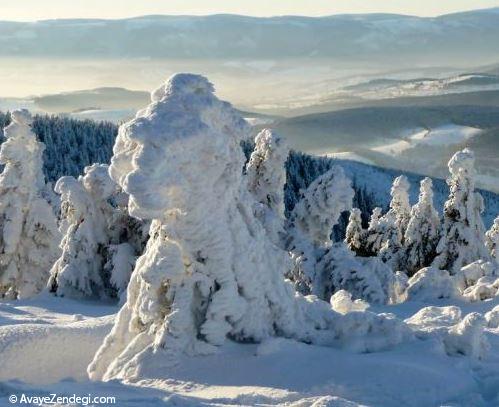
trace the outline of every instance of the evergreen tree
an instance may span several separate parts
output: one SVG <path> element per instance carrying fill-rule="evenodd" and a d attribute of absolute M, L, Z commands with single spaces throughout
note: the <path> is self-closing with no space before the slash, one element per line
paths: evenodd
<path fill-rule="evenodd" d="M 496 217 L 492 226 L 486 233 L 485 238 L 485 242 L 486 246 L 490 253 L 493 258 L 495 258 L 496 262 L 499 263 L 499 216 Z"/>
<path fill-rule="evenodd" d="M 406 269 L 406 261 L 403 248 L 403 242 L 405 231 L 409 222 L 411 208 L 410 208 L 408 191 L 410 186 L 406 176 L 402 175 L 394 179 L 391 191 L 391 197 L 390 208 L 386 214 L 380 218 L 377 226 L 379 232 L 382 236 L 381 241 L 381 246 L 379 250 L 379 257 L 394 270 Z"/>
<path fill-rule="evenodd" d="M 345 242 L 350 250 L 354 251 L 357 255 L 362 256 L 367 255 L 366 242 L 366 231 L 362 228 L 361 211 L 357 208 L 353 208 L 350 212 L 349 221 L 346 229 L 346 233 Z"/>
<path fill-rule="evenodd" d="M 35 294 L 42 290 L 46 283 L 49 270 L 59 253 L 58 245 L 60 237 L 57 227 L 57 222 L 51 206 L 43 197 L 46 186 L 42 170 L 43 165 L 42 156 L 44 148 L 43 143 L 39 142 L 30 127 L 32 120 L 31 116 L 27 110 L 17 110 L 12 113 L 12 121 L 4 130 L 6 140 L 2 145 L 0 151 L 0 164 L 5 165 L 0 178 L 0 298 L 25 298 Z"/>
<path fill-rule="evenodd" d="M 61 221 L 60 230 L 64 236 L 61 244 L 62 254 L 53 266 L 49 283 L 50 290 L 60 296 L 76 297 L 113 298 L 125 292 L 137 255 L 141 253 L 144 245 L 145 237 L 142 229 L 143 223 L 132 218 L 125 212 L 123 207 L 111 201 L 117 196 L 117 185 L 109 178 L 107 165 L 95 164 L 85 168 L 83 177 L 76 179 L 72 177 L 63 177 L 56 183 L 56 192 L 61 194 Z"/>
<path fill-rule="evenodd" d="M 490 258 L 484 242 L 485 229 L 481 216 L 483 209 L 483 200 L 480 194 L 475 191 L 475 184 L 474 153 L 468 149 L 464 149 L 453 156 L 448 164 L 450 175 L 447 181 L 450 189 L 449 197 L 444 206 L 444 221 L 440 240 L 437 247 L 437 256 L 433 265 L 439 268 L 447 270 L 454 275 L 460 268 L 477 260 Z"/>
<path fill-rule="evenodd" d="M 381 248 L 383 242 L 384 234 L 381 228 L 380 221 L 382 213 L 382 208 L 378 207 L 375 207 L 372 212 L 366 233 L 366 249 L 368 256 L 377 256 Z"/>
<path fill-rule="evenodd" d="M 248 183 L 248 189 L 257 201 L 254 208 L 254 212 L 257 217 L 265 228 L 274 243 L 282 247 L 283 245 L 285 211 L 284 204 L 284 186 L 286 182 L 286 177 L 285 162 L 288 156 L 289 151 L 283 139 L 270 130 L 264 129 L 255 137 L 255 147 L 246 166 L 246 179 Z"/>
<path fill-rule="evenodd" d="M 408 274 L 412 275 L 420 269 L 429 266 L 435 257 L 436 253 L 436 247 L 438 243 L 440 226 L 440 220 L 438 214 L 433 205 L 433 199 L 432 182 L 430 178 L 424 178 L 420 184 L 420 193 L 418 202 L 412 207 L 410 219 L 405 235 L 404 241 L 406 249 L 406 261 Z"/>

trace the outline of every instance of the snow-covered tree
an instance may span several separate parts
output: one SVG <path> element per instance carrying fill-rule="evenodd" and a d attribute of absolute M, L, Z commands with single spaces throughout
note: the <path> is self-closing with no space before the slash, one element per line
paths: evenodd
<path fill-rule="evenodd" d="M 365 238 L 366 242 L 366 249 L 369 256 L 377 256 L 382 245 L 384 236 L 383 230 L 381 228 L 380 220 L 382 213 L 382 209 L 379 207 L 375 207 L 372 212 L 366 234 Z"/>
<path fill-rule="evenodd" d="M 50 280 L 48 285 L 50 290 L 60 296 L 110 298 L 121 295 L 126 289 L 137 255 L 141 253 L 141 247 L 144 237 L 141 229 L 142 223 L 131 218 L 119 204 L 112 205 L 112 198 L 118 195 L 117 186 L 108 174 L 108 166 L 103 164 L 95 164 L 84 169 L 84 176 L 78 178 L 62 177 L 57 183 L 55 188 L 57 193 L 61 194 L 61 219 L 60 230 L 64 236 L 61 244 L 62 254 L 52 267 Z"/>
<path fill-rule="evenodd" d="M 43 197 L 46 186 L 42 170 L 43 166 L 42 156 L 44 148 L 43 143 L 39 142 L 30 127 L 32 120 L 30 113 L 26 110 L 15 110 L 11 116 L 11 123 L 4 130 L 6 140 L 2 145 L 0 151 L 0 164 L 5 165 L 0 178 L 0 298 L 24 298 L 34 295 L 44 288 L 49 275 L 50 267 L 58 256 L 60 236 L 57 227 L 57 221 L 51 206 Z"/>
<path fill-rule="evenodd" d="M 255 197 L 257 201 L 272 210 L 280 217 L 284 218 L 284 185 L 286 181 L 286 177 L 285 162 L 289 154 L 289 150 L 283 138 L 271 130 L 265 128 L 255 137 L 255 148 L 252 153 L 246 168 L 247 177 L 249 190 Z"/>
<path fill-rule="evenodd" d="M 324 270 L 318 266 L 318 259 L 324 256 L 324 252 L 332 245 L 331 236 L 333 228 L 338 222 L 341 213 L 350 209 L 354 193 L 350 181 L 345 175 L 341 167 L 334 167 L 314 180 L 302 194 L 302 198 L 295 206 L 287 226 L 288 235 L 286 247 L 292 254 L 293 268 L 289 276 L 294 281 L 296 289 L 301 293 L 306 295 L 312 293 L 323 299 L 330 300 L 324 296 L 329 292 L 324 288 L 325 281 L 323 274 Z"/>
<path fill-rule="evenodd" d="M 433 205 L 432 179 L 428 178 L 424 178 L 420 184 L 420 193 L 418 202 L 412 207 L 410 220 L 406 230 L 404 239 L 406 254 L 406 265 L 408 274 L 411 275 L 422 268 L 429 266 L 432 262 L 436 254 L 436 247 L 438 243 L 440 226 L 440 221 L 439 216 Z"/>
<path fill-rule="evenodd" d="M 496 217 L 492 226 L 491 229 L 486 232 L 485 238 L 485 242 L 486 246 L 490 253 L 493 258 L 495 258 L 496 262 L 499 263 L 499 217 Z"/>
<path fill-rule="evenodd" d="M 256 201 L 249 191 L 242 172 L 244 159 L 239 140 L 248 138 L 251 128 L 230 105 L 214 97 L 213 87 L 204 77 L 188 74 L 177 74 L 152 94 L 152 103 L 131 121 L 121 126 L 115 146 L 110 172 L 113 179 L 130 195 L 129 210 L 133 216 L 152 220 L 146 251 L 138 260 L 129 285 L 127 301 L 117 316 L 115 324 L 88 369 L 91 379 L 133 378 L 146 377 L 158 366 L 166 367 L 177 360 L 179 355 L 211 352 L 228 338 L 238 341 L 259 341 L 274 335 L 327 345 L 340 345 L 351 337 L 353 327 L 363 327 L 356 343 L 359 350 L 382 349 L 404 339 L 403 325 L 392 318 L 367 312 L 342 315 L 334 312 L 328 303 L 295 294 L 292 285 L 282 277 L 289 267 L 288 254 L 273 243 L 259 220 L 254 216 L 252 208 Z"/>
<path fill-rule="evenodd" d="M 484 242 L 485 228 L 481 216 L 483 209 L 483 200 L 480 194 L 475 191 L 475 171 L 474 164 L 475 160 L 473 152 L 467 148 L 456 153 L 447 164 L 451 175 L 447 180 L 450 190 L 449 197 L 444 206 L 444 221 L 440 240 L 437 247 L 437 256 L 433 264 L 438 268 L 448 270 L 454 275 L 461 267 L 480 259 L 486 259 L 490 257 Z"/>
<path fill-rule="evenodd" d="M 85 168 L 85 175 L 77 179 L 69 176 L 63 177 L 56 183 L 55 191 L 61 195 L 61 231 L 64 235 L 61 245 L 62 255 L 53 266 L 49 283 L 50 290 L 60 296 L 77 297 L 96 297 L 105 298 L 110 296 L 111 288 L 108 281 L 103 278 L 103 266 L 105 262 L 105 249 L 109 242 L 108 229 L 108 220 L 111 216 L 113 209 L 108 200 L 117 187 L 108 175 L 108 165 L 96 164 Z"/>
<path fill-rule="evenodd" d="M 391 191 L 391 197 L 390 208 L 387 213 L 380 218 L 378 224 L 378 232 L 382 235 L 379 253 L 380 258 L 394 270 L 406 269 L 406 261 L 403 244 L 405 231 L 409 222 L 411 209 L 409 202 L 409 195 L 408 193 L 410 185 L 406 176 L 401 175 L 394 180 Z"/>
<path fill-rule="evenodd" d="M 292 224 L 302 235 L 307 236 L 315 245 L 327 247 L 332 244 L 331 237 L 333 226 L 337 224 L 341 213 L 350 210 L 354 193 L 352 188 L 350 179 L 346 176 L 342 168 L 338 166 L 334 166 L 328 171 L 317 178 L 310 185 L 303 193 L 301 198 L 295 206 L 290 218 Z"/>
<path fill-rule="evenodd" d="M 357 208 L 353 208 L 350 213 L 348 224 L 346 230 L 345 242 L 350 250 L 354 251 L 358 255 L 363 256 L 367 256 L 366 239 L 366 231 L 362 228 L 361 211 Z"/>
<path fill-rule="evenodd" d="M 289 153 L 289 149 L 285 143 L 284 139 L 271 130 L 265 128 L 255 137 L 255 147 L 246 166 L 246 179 L 248 183 L 248 188 L 257 202 L 254 209 L 255 214 L 260 220 L 276 244 L 282 246 L 282 239 L 284 235 L 284 186 L 286 182 L 286 174 L 285 163 Z"/>
<path fill-rule="evenodd" d="M 352 298 L 364 300 L 370 303 L 384 303 L 395 302 L 396 298 L 394 290 L 396 284 L 395 275 L 391 269 L 379 259 L 375 257 L 356 257 L 354 253 L 348 249 L 344 243 L 340 242 L 335 244 L 329 248 L 318 262 L 316 269 L 319 270 L 320 281 L 315 284 L 320 287 L 320 291 L 316 289 L 314 293 L 321 298 L 328 299 L 335 293 L 341 290 L 347 290 L 352 296 Z"/>
<path fill-rule="evenodd" d="M 410 184 L 406 176 L 402 175 L 394 180 L 391 191 L 391 197 L 390 208 L 388 214 L 393 217 L 403 242 L 403 238 L 410 219 L 411 207 L 409 201 L 409 192 Z"/>

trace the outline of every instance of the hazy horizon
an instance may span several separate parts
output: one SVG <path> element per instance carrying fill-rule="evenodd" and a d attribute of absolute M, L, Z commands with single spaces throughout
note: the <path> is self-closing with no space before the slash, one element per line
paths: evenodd
<path fill-rule="evenodd" d="M 437 2 L 423 0 L 417 3 L 409 0 L 392 0 L 381 3 L 377 1 L 363 0 L 342 0 L 333 2 L 322 0 L 297 0 L 292 3 L 279 1 L 269 4 L 263 0 L 255 0 L 251 2 L 237 2 L 226 0 L 218 0 L 207 2 L 192 0 L 176 0 L 165 2 L 143 0 L 139 4 L 132 0 L 123 0 L 117 9 L 116 3 L 108 0 L 76 0 L 69 2 L 65 0 L 49 0 L 42 2 L 35 0 L 21 0 L 14 4 L 2 5 L 0 9 L 0 21 L 22 21 L 26 22 L 55 19 L 85 19 L 89 18 L 110 19 L 118 19 L 138 17 L 146 15 L 195 15 L 234 14 L 261 17 L 292 15 L 316 17 L 340 14 L 357 14 L 388 13 L 408 15 L 423 17 L 432 17 L 452 13 L 499 7 L 499 0 L 480 0 L 476 1 L 462 0 L 448 0 Z"/>

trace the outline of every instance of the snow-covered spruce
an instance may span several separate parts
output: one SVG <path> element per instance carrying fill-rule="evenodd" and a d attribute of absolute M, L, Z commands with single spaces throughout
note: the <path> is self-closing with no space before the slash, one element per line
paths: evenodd
<path fill-rule="evenodd" d="M 76 179 L 69 176 L 60 178 L 54 190 L 61 195 L 61 231 L 64 236 L 61 244 L 62 254 L 52 268 L 48 288 L 57 295 L 79 298 L 86 297 L 109 298 L 125 291 L 137 254 L 137 243 L 133 243 L 132 239 L 140 239 L 140 230 L 133 230 L 133 238 L 126 228 L 135 223 L 125 212 L 111 205 L 110 198 L 117 193 L 117 186 L 108 175 L 108 165 L 96 164 L 85 168 L 83 177 Z"/>
<path fill-rule="evenodd" d="M 331 294 L 323 266 L 318 264 L 320 259 L 323 258 L 332 244 L 331 236 L 333 227 L 337 224 L 342 212 L 351 209 L 352 201 L 354 194 L 350 181 L 340 167 L 334 167 L 312 182 L 306 190 L 302 192 L 302 196 L 296 205 L 286 225 L 287 233 L 285 247 L 292 254 L 293 268 L 288 277 L 294 282 L 296 290 L 305 295 L 312 294 L 327 301 Z"/>
<path fill-rule="evenodd" d="M 340 290 L 346 290 L 351 294 L 352 298 L 378 304 L 393 303 L 398 302 L 398 294 L 395 290 L 397 283 L 397 278 L 394 272 L 377 257 L 358 257 L 346 247 L 344 243 L 340 242 L 327 249 L 323 255 L 318 261 L 315 268 L 317 275 L 313 293 L 321 298 L 326 299 Z"/>
<path fill-rule="evenodd" d="M 495 218 L 492 228 L 486 232 L 485 239 L 485 244 L 491 255 L 499 266 L 499 216 Z"/>
<path fill-rule="evenodd" d="M 490 257 L 484 242 L 485 228 L 481 216 L 483 209 L 483 199 L 479 193 L 475 191 L 475 171 L 474 164 L 475 160 L 473 152 L 467 148 L 454 155 L 448 163 L 448 167 L 451 175 L 447 181 L 450 189 L 449 197 L 444 206 L 444 221 L 440 240 L 437 247 L 437 256 L 433 264 L 439 268 L 449 270 L 453 275 L 462 267 L 480 259 L 489 259 Z"/>
<path fill-rule="evenodd" d="M 368 256 L 366 245 L 366 232 L 362 226 L 361 213 L 360 209 L 356 208 L 351 209 L 348 224 L 346 229 L 345 242 L 350 250 L 354 251 L 357 255 L 362 256 Z"/>
<path fill-rule="evenodd" d="M 339 218 L 342 213 L 351 209 L 354 192 L 352 188 L 350 179 L 346 176 L 342 168 L 338 166 L 334 166 L 328 171 L 315 179 L 303 193 L 301 198 L 295 206 L 290 218 L 293 227 L 317 246 L 322 246 L 326 247 L 332 245 L 331 236 L 333 227 L 338 223 Z"/>
<path fill-rule="evenodd" d="M 34 295 L 44 288 L 49 275 L 50 267 L 58 256 L 60 236 L 57 227 L 57 222 L 51 206 L 43 197 L 46 186 L 42 170 L 43 166 L 42 156 L 45 145 L 38 141 L 30 126 L 32 120 L 28 110 L 17 110 L 12 113 L 12 123 L 4 129 L 6 140 L 2 145 L 0 152 L 0 164 L 5 166 L 0 178 L 0 298 L 24 298 Z"/>
<path fill-rule="evenodd" d="M 254 208 L 254 212 L 276 244 L 283 246 L 282 240 L 284 235 L 284 186 L 286 182 L 286 175 L 285 164 L 289 151 L 284 139 L 271 130 L 265 128 L 255 137 L 255 147 L 246 166 L 246 173 L 249 190 L 257 201 Z"/>
<path fill-rule="evenodd" d="M 410 185 L 406 176 L 402 175 L 394 180 L 391 191 L 391 199 L 389 211 L 383 216 L 379 220 L 378 224 L 379 232 L 382 236 L 382 242 L 379 251 L 379 255 L 383 261 L 389 265 L 394 270 L 405 270 L 406 264 L 406 260 L 404 248 L 404 237 L 410 218 L 411 207 L 409 201 L 409 189 Z"/>
<path fill-rule="evenodd" d="M 438 242 L 440 226 L 440 221 L 439 216 L 433 205 L 433 199 L 432 182 L 430 178 L 424 178 L 421 182 L 419 200 L 412 208 L 409 222 L 406 230 L 404 239 L 406 264 L 408 274 L 411 275 L 422 268 L 430 265 L 435 257 Z"/>
<path fill-rule="evenodd" d="M 92 379 L 133 378 L 145 377 L 159 367 L 165 368 L 176 360 L 180 354 L 195 354 L 211 352 L 228 338 L 239 341 L 260 341 L 270 336 L 283 336 L 325 345 L 350 345 L 361 351 L 382 349 L 399 342 L 408 335 L 407 328 L 396 319 L 367 312 L 341 315 L 333 311 L 328 303 L 294 294 L 293 286 L 283 278 L 288 266 L 288 254 L 273 244 L 259 220 L 253 215 L 252 208 L 256 202 L 241 171 L 244 159 L 239 142 L 249 136 L 250 127 L 228 103 L 219 101 L 213 94 L 213 87 L 204 77 L 188 74 L 177 74 L 152 94 L 152 103 L 131 121 L 120 127 L 110 170 L 112 177 L 130 194 L 129 209 L 131 214 L 146 219 L 153 219 L 146 251 L 138 260 L 129 285 L 127 301 L 119 313 L 115 325 L 89 367 L 89 374 Z"/>
<path fill-rule="evenodd" d="M 384 234 L 380 224 L 380 220 L 382 213 L 382 208 L 378 207 L 375 207 L 372 212 L 367 230 L 365 235 L 366 247 L 366 251 L 369 256 L 377 256 L 381 248 L 383 241 Z"/>

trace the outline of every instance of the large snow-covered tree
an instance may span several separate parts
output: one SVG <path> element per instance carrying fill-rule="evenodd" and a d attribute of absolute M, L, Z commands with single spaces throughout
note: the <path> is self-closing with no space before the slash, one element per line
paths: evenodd
<path fill-rule="evenodd" d="M 195 354 L 211 352 L 228 338 L 238 341 L 260 341 L 270 336 L 277 335 L 325 345 L 341 344 L 351 333 L 351 326 L 365 326 L 357 342 L 362 350 L 382 348 L 402 340 L 401 325 L 393 319 L 369 313 L 340 315 L 334 312 L 328 303 L 296 294 L 284 275 L 289 266 L 289 254 L 273 243 L 252 209 L 256 201 L 241 170 L 245 161 L 239 141 L 248 138 L 251 128 L 230 105 L 217 99 L 212 86 L 204 77 L 190 74 L 177 74 L 152 94 L 152 103 L 120 128 L 110 169 L 111 177 L 130 195 L 129 212 L 136 217 L 152 220 L 146 251 L 138 260 L 129 285 L 127 301 L 117 316 L 114 327 L 97 353 L 88 370 L 91 379 L 135 378 L 153 375 L 148 369 L 166 368 L 182 354 Z"/>
<path fill-rule="evenodd" d="M 480 259 L 489 259 L 489 254 L 484 242 L 485 228 L 481 216 L 483 209 L 483 200 L 480 194 L 475 191 L 475 171 L 474 164 L 475 160 L 473 152 L 467 148 L 456 153 L 450 160 L 448 164 L 450 175 L 447 181 L 450 190 L 449 197 L 444 206 L 444 219 L 441 236 L 437 249 L 437 255 L 433 265 L 441 269 L 445 269 L 454 274 L 464 266 Z"/>
<path fill-rule="evenodd" d="M 486 246 L 489 251 L 491 256 L 495 259 L 498 264 L 499 262 L 499 216 L 495 218 L 495 219 L 493 224 L 490 229 L 486 233 L 485 238 L 485 242 Z"/>
<path fill-rule="evenodd" d="M 49 275 L 50 267 L 58 256 L 60 236 L 57 227 L 57 221 L 51 206 L 44 198 L 46 186 L 42 169 L 43 165 L 42 155 L 44 150 L 44 144 L 38 141 L 30 126 L 32 121 L 30 113 L 26 110 L 15 110 L 11 116 L 11 122 L 4 130 L 6 140 L 2 145 L 0 151 L 0 164 L 5 165 L 0 178 L 0 298 L 24 298 L 34 295 L 44 288 Z"/>
<path fill-rule="evenodd" d="M 407 271 L 410 276 L 422 268 L 429 266 L 432 262 L 436 254 L 436 247 L 438 243 L 440 226 L 440 219 L 438 214 L 433 205 L 432 179 L 428 178 L 424 178 L 420 184 L 420 193 L 418 202 L 412 207 L 410 219 L 405 234 L 404 242 L 405 246 L 406 254 L 405 254 Z"/>

